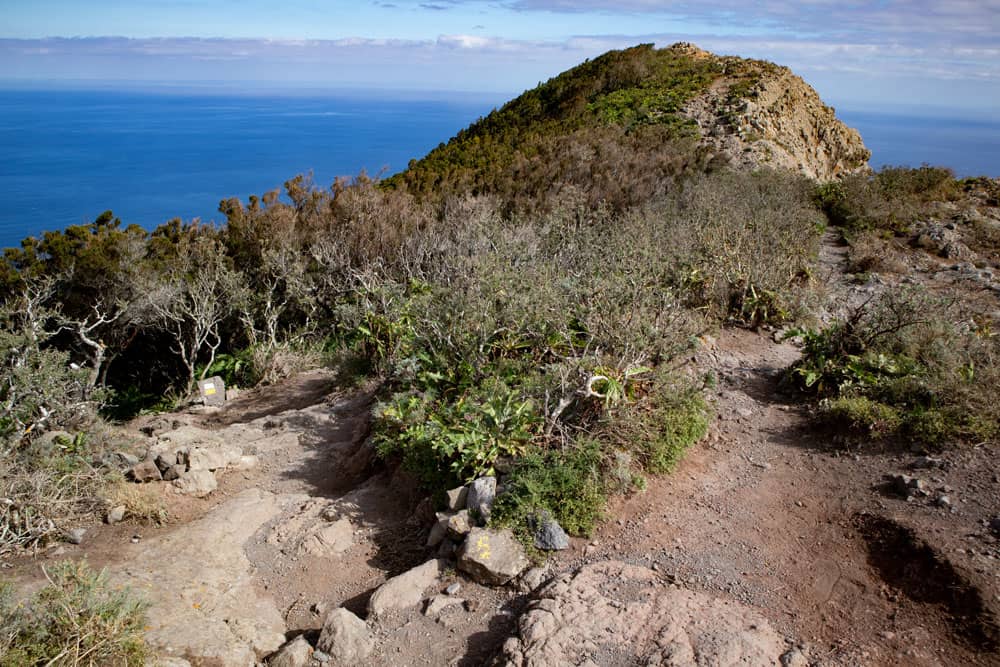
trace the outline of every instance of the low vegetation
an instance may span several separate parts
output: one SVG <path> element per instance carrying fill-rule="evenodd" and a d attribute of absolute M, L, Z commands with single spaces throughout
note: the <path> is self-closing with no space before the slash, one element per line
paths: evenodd
<path fill-rule="evenodd" d="M 86 564 L 64 562 L 44 568 L 49 583 L 24 602 L 16 600 L 13 589 L 8 583 L 0 583 L 0 667 L 23 667 L 31 665 L 70 665 L 84 667 L 101 667 L 106 665 L 137 666 L 146 664 L 147 652 L 142 635 L 145 619 L 145 603 L 132 595 L 128 590 L 115 589 L 110 584 L 105 573 L 94 573 Z"/>
<path fill-rule="evenodd" d="M 855 308 L 846 318 L 820 330 L 800 330 L 792 333 L 803 338 L 803 358 L 791 368 L 791 379 L 801 390 L 820 398 L 820 413 L 828 423 L 869 439 L 882 439 L 936 449 L 961 441 L 979 441 L 995 438 L 1000 428 L 1000 412 L 995 404 L 993 388 L 1000 379 L 996 341 L 991 332 L 964 316 L 958 305 L 913 289 L 890 293 Z"/>

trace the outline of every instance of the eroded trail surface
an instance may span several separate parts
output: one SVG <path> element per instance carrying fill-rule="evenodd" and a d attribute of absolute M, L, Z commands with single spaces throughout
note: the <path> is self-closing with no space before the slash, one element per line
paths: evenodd
<path fill-rule="evenodd" d="M 387 469 L 375 459 L 367 437 L 371 391 L 338 392 L 329 373 L 316 371 L 241 396 L 220 409 L 203 408 L 141 420 L 132 425 L 151 453 L 174 460 L 182 447 L 191 470 L 198 459 L 218 487 L 203 493 L 189 483 L 154 481 L 173 518 L 164 527 L 96 526 L 81 545 L 59 547 L 49 558 L 82 557 L 110 569 L 117 581 L 141 589 L 152 603 L 148 637 L 162 665 L 345 664 L 400 665 L 558 664 L 707 664 L 713 661 L 795 665 L 997 665 L 998 543 L 988 524 L 1000 505 L 994 451 L 984 446 L 952 451 L 935 458 L 894 451 L 847 451 L 811 422 L 806 408 L 781 391 L 781 374 L 800 354 L 776 334 L 726 328 L 697 351 L 694 366 L 716 378 L 711 394 L 717 416 L 706 439 L 694 447 L 672 475 L 650 480 L 646 491 L 615 500 L 598 532 L 590 539 L 574 538 L 569 548 L 507 587 L 482 587 L 456 572 L 448 552 L 425 546 L 433 509 L 406 475 Z M 849 285 L 842 278 L 843 250 L 828 236 L 819 267 L 828 274 L 829 314 L 887 285 Z M 366 622 L 338 626 L 340 658 L 319 651 L 341 606 Z M 900 494 L 883 480 L 901 472 L 921 480 L 921 494 Z M 279 661 L 274 652 L 299 636 L 299 658 L 288 648 Z M 607 633 L 600 641 L 573 632 Z"/>

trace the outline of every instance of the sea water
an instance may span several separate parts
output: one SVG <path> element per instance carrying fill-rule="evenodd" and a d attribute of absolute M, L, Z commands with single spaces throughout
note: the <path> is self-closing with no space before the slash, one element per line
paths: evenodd
<path fill-rule="evenodd" d="M 223 198 L 256 196 L 278 187 L 294 175 L 312 173 L 316 184 L 327 188 L 338 176 L 392 174 L 505 101 L 501 96 L 375 92 L 294 92 L 256 93 L 161 90 L 0 90 L 0 247 L 16 245 L 23 237 L 90 221 L 109 208 L 126 224 L 136 223 L 150 229 L 173 218 L 222 222 L 217 206 Z M 859 130 L 873 154 L 872 166 L 938 164 L 953 168 L 959 176 L 980 175 L 1000 176 L 1000 122 L 838 110 L 840 117 Z"/>

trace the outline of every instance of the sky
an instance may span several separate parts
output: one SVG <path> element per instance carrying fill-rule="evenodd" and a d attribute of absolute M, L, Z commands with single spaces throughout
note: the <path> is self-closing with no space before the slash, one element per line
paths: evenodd
<path fill-rule="evenodd" d="M 767 59 L 790 67 L 815 87 L 827 103 L 868 110 L 947 109 L 997 119 L 1000 107 L 1000 0 L 801 0 L 795 3 L 772 0 L 379 0 L 375 2 L 324 0 L 0 0 L 0 81 L 10 85 L 87 84 L 226 87 L 237 89 L 381 88 L 420 91 L 469 91 L 514 95 L 578 63 L 611 49 L 649 42 L 662 46 L 686 40 L 713 52 Z"/>

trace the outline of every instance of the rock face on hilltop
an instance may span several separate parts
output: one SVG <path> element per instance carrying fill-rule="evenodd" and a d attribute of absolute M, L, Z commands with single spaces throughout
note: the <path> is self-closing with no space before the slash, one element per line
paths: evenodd
<path fill-rule="evenodd" d="M 846 174 L 867 170 L 870 154 L 857 130 L 847 126 L 835 116 L 834 109 L 824 104 L 814 89 L 787 68 L 759 61 L 738 61 L 756 71 L 756 77 L 736 79 L 723 75 L 702 93 L 687 102 L 680 113 L 697 123 L 703 145 L 727 156 L 736 168 L 750 169 L 765 166 L 796 171 L 816 180 L 827 181 Z M 687 53 L 693 57 L 718 58 L 691 45 L 679 44 L 670 48 Z M 738 59 L 721 58 L 722 63 L 733 62 Z"/>

